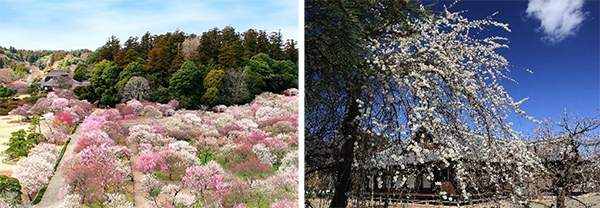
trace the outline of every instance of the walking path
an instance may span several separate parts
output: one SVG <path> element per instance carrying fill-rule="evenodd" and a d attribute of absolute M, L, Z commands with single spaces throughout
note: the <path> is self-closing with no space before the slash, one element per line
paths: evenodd
<path fill-rule="evenodd" d="M 145 198 L 144 196 L 142 184 L 139 181 L 143 173 L 132 168 L 138 160 L 139 156 L 139 151 L 136 143 L 127 145 L 129 149 L 132 153 L 132 157 L 130 158 L 130 162 L 132 169 L 133 182 L 132 199 L 133 204 L 134 202 L 134 207 L 138 207 L 143 208 L 148 207 L 152 207 L 152 202 Z M 129 128 L 136 125 L 140 123 L 140 120 L 123 120 L 119 122 Z"/>
<path fill-rule="evenodd" d="M 58 198 L 59 189 L 65 184 L 64 179 L 62 175 L 63 169 L 62 165 L 59 165 L 54 175 L 50 181 L 42 199 L 40 203 L 39 203 L 34 207 L 58 207 L 61 202 Z M 71 140 L 67 147 L 61 161 L 62 164 L 68 157 L 72 155 L 79 139 L 81 135 L 80 128 L 78 128 L 75 133 L 70 136 Z"/>
<path fill-rule="evenodd" d="M 132 170 L 132 174 L 134 178 L 133 191 L 133 201 L 135 205 L 135 207 L 148 207 L 152 206 L 150 201 L 146 199 L 143 195 L 143 189 L 142 184 L 138 181 L 140 180 L 143 173 L 139 171 L 135 170 Z M 131 162 L 132 166 L 136 162 L 137 162 L 139 156 L 137 154 L 133 154 L 135 155 L 131 157 Z"/>

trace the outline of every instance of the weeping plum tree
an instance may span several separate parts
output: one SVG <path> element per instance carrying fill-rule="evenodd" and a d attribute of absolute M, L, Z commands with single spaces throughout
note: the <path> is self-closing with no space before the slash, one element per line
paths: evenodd
<path fill-rule="evenodd" d="M 453 164 L 456 186 L 461 197 L 467 200 L 473 195 L 466 190 L 490 191 L 494 198 L 509 194 L 514 200 L 523 196 L 522 185 L 532 178 L 529 170 L 541 168 L 537 158 L 527 151 L 505 120 L 513 112 L 527 117 L 519 107 L 522 101 L 516 101 L 502 88 L 502 81 L 508 79 L 510 64 L 497 50 L 508 47 L 505 38 L 493 36 L 489 37 L 474 34 L 491 27 L 510 31 L 508 25 L 492 21 L 490 17 L 482 20 L 469 20 L 461 16 L 461 12 L 451 12 L 446 9 L 437 15 L 432 15 L 416 2 L 404 1 L 366 1 L 350 2 L 306 1 L 307 18 L 306 25 L 307 54 L 306 81 L 307 97 L 306 136 L 307 162 L 306 177 L 309 185 L 316 178 L 332 178 L 329 188 L 334 191 L 330 207 L 346 207 L 350 196 L 358 196 L 361 184 L 352 181 L 360 181 L 374 169 L 394 173 L 394 181 L 402 193 L 409 173 L 417 171 L 391 165 L 403 163 L 410 156 L 423 171 L 439 168 L 423 161 L 432 152 L 411 138 L 420 131 L 425 132 L 436 146 L 436 153 L 441 162 Z M 477 153 L 478 160 L 483 162 L 475 164 L 468 162 L 466 153 Z M 391 146 L 397 149 L 384 157 L 371 157 Z M 477 174 L 490 176 L 482 183 L 472 176 Z M 431 181 L 438 187 L 441 181 Z M 376 184 L 384 183 L 378 177 Z"/>
<path fill-rule="evenodd" d="M 123 102 L 126 102 L 134 99 L 140 101 L 144 101 L 149 98 L 151 93 L 152 93 L 149 82 L 145 78 L 138 76 L 133 76 L 127 81 L 126 85 L 122 88 L 120 92 L 123 98 Z"/>

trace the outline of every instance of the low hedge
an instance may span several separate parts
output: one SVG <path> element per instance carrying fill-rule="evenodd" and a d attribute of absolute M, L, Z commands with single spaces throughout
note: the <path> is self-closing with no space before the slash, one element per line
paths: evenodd
<path fill-rule="evenodd" d="M 72 135 L 76 130 L 78 126 L 81 122 L 77 122 L 73 128 L 71 132 Z"/>
<path fill-rule="evenodd" d="M 46 189 L 47 189 L 47 185 L 45 185 L 38 193 L 32 203 L 34 205 L 38 204 L 41 200 Z"/>
<path fill-rule="evenodd" d="M 65 143 L 65 144 L 61 150 L 61 151 L 58 158 L 56 163 L 54 167 L 54 171 L 56 171 L 57 168 L 60 163 L 60 162 L 63 157 L 66 150 L 68 144 L 70 143 L 71 139 L 72 138 L 68 138 L 66 142 Z"/>

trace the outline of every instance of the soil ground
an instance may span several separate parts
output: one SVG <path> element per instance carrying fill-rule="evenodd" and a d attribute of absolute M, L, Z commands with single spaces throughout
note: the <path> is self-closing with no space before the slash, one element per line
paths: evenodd
<path fill-rule="evenodd" d="M 17 131 L 21 129 L 27 130 L 29 127 L 29 123 L 25 122 L 19 122 L 19 116 L 5 115 L 7 116 L 0 116 L 0 152 L 4 152 L 5 150 L 9 148 L 9 140 L 11 136 L 11 132 Z M 15 165 L 11 164 L 8 164 L 1 162 L 0 163 L 0 175 L 6 175 L 11 176 Z M 0 160 L 1 161 L 7 158 L 5 154 L 0 154 Z"/>
<path fill-rule="evenodd" d="M 475 205 L 457 206 L 447 206 L 431 204 L 398 203 L 390 203 L 388 208 L 452 208 L 456 207 L 479 208 L 484 208 L 507 207 L 520 207 L 505 201 L 498 204 L 490 203 L 483 203 Z M 587 194 L 576 197 L 579 200 L 583 202 L 590 207 L 595 208 L 600 208 L 600 193 L 590 193 L 592 194 Z M 553 206 L 554 201 L 554 197 L 543 198 L 545 199 L 534 200 L 530 207 L 533 208 L 548 208 Z M 329 201 L 324 199 L 313 199 L 309 200 L 314 208 L 329 208 Z M 583 205 L 575 200 L 567 199 L 566 207 L 584 207 Z M 367 207 L 383 207 L 384 203 L 382 202 L 374 202 L 368 204 Z M 348 206 L 352 208 L 352 205 Z"/>

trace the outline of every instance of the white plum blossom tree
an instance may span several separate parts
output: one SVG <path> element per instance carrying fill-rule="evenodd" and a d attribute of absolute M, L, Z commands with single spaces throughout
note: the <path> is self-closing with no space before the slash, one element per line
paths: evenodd
<path fill-rule="evenodd" d="M 20 160 L 15 167 L 13 176 L 18 179 L 22 187 L 22 191 L 29 197 L 30 201 L 32 201 L 41 188 L 49 182 L 49 178 L 53 173 L 53 168 L 54 164 L 49 163 L 46 159 L 39 155 L 31 155 L 27 157 Z"/>
<path fill-rule="evenodd" d="M 411 5 L 408 1 L 396 3 L 378 0 L 366 11 L 357 9 L 361 3 L 323 3 L 311 0 L 307 5 L 318 6 L 335 11 L 331 14 L 346 17 L 348 21 L 334 26 L 323 23 L 327 28 L 316 28 L 315 40 L 309 35 L 307 45 L 314 44 L 314 52 L 330 60 L 319 57 L 308 57 L 307 82 L 308 94 L 312 90 L 319 95 L 307 98 L 310 105 L 316 105 L 307 110 L 307 138 L 308 160 L 307 177 L 316 172 L 324 172 L 327 178 L 333 178 L 334 192 L 331 207 L 347 206 L 348 197 L 357 196 L 359 206 L 364 184 L 358 182 L 370 175 L 385 173 L 393 175 L 391 183 L 398 185 L 392 193 L 404 193 L 406 182 L 412 173 L 421 172 L 436 187 L 441 189 L 442 181 L 436 181 L 433 172 L 445 168 L 452 168 L 457 190 L 463 200 L 471 200 L 473 191 L 491 193 L 493 198 L 509 195 L 515 200 L 524 199 L 523 184 L 534 179 L 531 171 L 542 168 L 537 157 L 528 151 L 506 120 L 509 114 L 515 113 L 532 120 L 519 107 L 524 100 L 516 101 L 507 93 L 502 84 L 506 80 L 511 81 L 509 74 L 511 66 L 508 60 L 496 51 L 508 47 L 506 38 L 486 35 L 482 31 L 492 28 L 509 31 L 508 25 L 494 21 L 490 17 L 479 20 L 471 20 L 462 16 L 460 12 L 452 12 L 446 9 L 436 15 L 428 15 L 423 6 Z M 339 46 L 349 50 L 331 56 L 323 55 L 319 50 L 328 47 L 317 45 L 333 32 L 327 30 L 347 30 L 347 36 L 356 35 L 358 46 L 346 46 L 344 42 Z M 322 87 L 326 77 L 336 66 L 326 63 L 341 60 L 344 55 L 358 60 L 346 60 L 353 64 L 344 69 L 342 81 Z M 387 183 L 383 177 L 373 177 L 375 184 Z M 311 63 L 311 58 L 325 63 Z M 312 15 L 323 15 L 317 10 Z M 475 175 L 489 176 L 484 178 Z M 342 117 L 335 117 L 331 113 Z"/>

